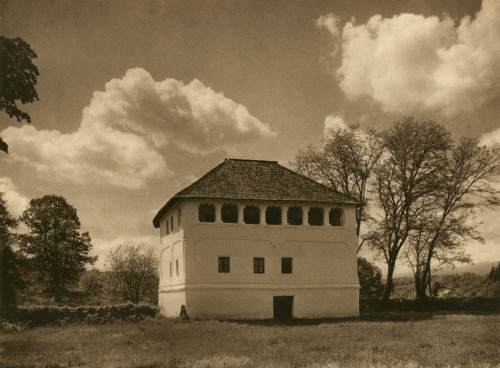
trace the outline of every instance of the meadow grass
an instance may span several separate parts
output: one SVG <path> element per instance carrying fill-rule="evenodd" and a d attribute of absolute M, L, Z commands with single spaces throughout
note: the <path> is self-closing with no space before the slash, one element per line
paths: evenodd
<path fill-rule="evenodd" d="M 301 320 L 285 324 L 279 324 L 272 321 L 224 322 L 212 321 L 187 321 L 162 318 L 150 318 L 138 323 L 120 323 L 96 326 L 80 325 L 61 327 L 41 327 L 20 331 L 0 331 L 0 366 L 5 367 L 180 367 L 204 368 L 209 367 L 387 367 L 500 367 L 500 315 L 437 315 L 410 313 L 367 317 L 356 320 Z"/>

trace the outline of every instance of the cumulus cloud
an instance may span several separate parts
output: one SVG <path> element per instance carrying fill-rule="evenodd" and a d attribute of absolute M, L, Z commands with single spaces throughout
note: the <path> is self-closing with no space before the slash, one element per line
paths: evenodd
<path fill-rule="evenodd" d="M 82 183 L 103 182 L 127 188 L 140 188 L 148 179 L 164 177 L 169 172 L 163 156 L 170 146 L 192 153 L 209 153 L 221 147 L 231 149 L 243 142 L 257 138 L 276 136 L 269 127 L 251 115 L 246 108 L 195 80 L 186 85 L 174 79 L 156 82 L 147 71 L 138 68 L 128 70 L 123 78 L 110 80 L 103 91 L 95 92 L 89 105 L 83 110 L 82 121 L 77 131 L 65 135 L 58 131 L 38 130 L 32 126 L 10 127 L 2 131 L 2 137 L 10 144 L 9 158 L 34 167 L 39 172 L 53 179 Z"/>
<path fill-rule="evenodd" d="M 469 16 L 464 17 L 457 26 L 448 15 L 441 18 L 434 16 L 427 17 L 413 14 L 401 14 L 388 19 L 378 15 L 372 16 L 366 24 L 356 25 L 354 21 L 347 22 L 341 31 L 341 65 L 337 72 L 341 88 L 348 98 L 355 99 L 363 96 L 367 96 L 380 103 L 385 111 L 406 113 L 423 109 L 438 111 L 450 116 L 463 112 L 475 111 L 483 104 L 498 94 L 500 90 L 500 3 L 496 0 L 484 0 L 481 9 L 473 19 Z M 317 21 L 330 31 L 335 37 L 339 37 L 333 27 L 334 23 L 326 21 L 329 17 Z"/>
<path fill-rule="evenodd" d="M 8 209 L 11 215 L 15 217 L 19 217 L 22 213 L 26 209 L 29 202 L 29 199 L 18 192 L 16 186 L 12 182 L 10 178 L 6 177 L 0 177 L 0 192 L 3 193 L 3 197 L 6 203 Z"/>
<path fill-rule="evenodd" d="M 324 125 L 324 130 L 323 135 L 326 136 L 330 130 L 348 129 L 348 124 L 346 124 L 342 116 L 340 115 L 330 115 L 325 118 Z"/>

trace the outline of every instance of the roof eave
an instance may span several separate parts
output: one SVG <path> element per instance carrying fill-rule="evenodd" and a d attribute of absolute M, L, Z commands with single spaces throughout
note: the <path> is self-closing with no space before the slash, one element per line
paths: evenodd
<path fill-rule="evenodd" d="M 168 200 L 167 202 L 158 212 L 154 218 L 153 220 L 153 224 L 155 228 L 159 228 L 161 219 L 168 211 L 171 208 L 176 204 L 179 199 L 180 198 L 175 196 Z"/>

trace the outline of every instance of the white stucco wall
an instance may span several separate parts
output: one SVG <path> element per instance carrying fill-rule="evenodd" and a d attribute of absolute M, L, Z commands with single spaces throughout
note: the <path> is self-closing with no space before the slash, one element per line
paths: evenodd
<path fill-rule="evenodd" d="M 273 225 L 262 224 L 252 225 L 242 223 L 243 207 L 250 202 L 230 201 L 240 207 L 240 224 L 220 223 L 220 205 L 229 201 L 188 200 L 183 201 L 165 215 L 159 228 L 166 228 L 164 221 L 174 219 L 174 231 L 167 235 L 165 230 L 161 239 L 161 273 L 159 302 L 163 314 L 174 317 L 179 315 L 181 305 L 185 305 L 191 318 L 223 318 L 228 319 L 273 318 L 273 296 L 294 296 L 293 317 L 301 318 L 359 316 L 358 302 L 359 288 L 357 274 L 355 219 L 355 207 L 343 205 L 345 226 Z M 218 207 L 216 223 L 199 223 L 198 218 L 198 207 L 200 203 L 213 203 Z M 281 274 L 281 257 L 293 257 L 293 273 Z M 221 256 L 230 257 L 230 273 L 218 273 L 218 260 Z M 265 258 L 265 274 L 255 274 L 253 268 L 253 257 Z M 180 207 L 182 211 L 182 225 L 177 226 L 176 214 Z M 277 203 L 284 208 L 282 219 L 286 223 L 286 207 L 293 203 Z M 277 205 L 273 203 L 258 202 L 262 212 L 268 204 Z M 306 211 L 310 203 L 297 203 Z M 175 271 L 175 260 L 179 262 L 179 277 Z M 171 278 L 169 272 L 170 261 L 174 269 Z M 323 206 L 328 209 L 335 206 Z"/>

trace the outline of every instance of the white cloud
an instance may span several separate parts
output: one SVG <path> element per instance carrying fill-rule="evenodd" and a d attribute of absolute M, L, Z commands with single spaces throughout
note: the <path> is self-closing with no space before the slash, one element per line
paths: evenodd
<path fill-rule="evenodd" d="M 0 192 L 4 193 L 3 196 L 10 214 L 15 217 L 19 217 L 22 213 L 26 209 L 29 202 L 28 198 L 20 194 L 15 186 L 12 182 L 10 178 L 6 177 L 0 177 Z"/>
<path fill-rule="evenodd" d="M 426 17 L 413 14 L 401 14 L 388 19 L 378 15 L 373 16 L 366 24 L 356 25 L 354 21 L 347 22 L 342 30 L 341 41 L 342 50 L 341 65 L 337 72 L 342 90 L 351 99 L 367 96 L 380 103 L 385 111 L 405 113 L 425 109 L 441 112 L 450 115 L 478 110 L 483 103 L 498 95 L 500 88 L 500 3 L 496 0 L 484 0 L 481 9 L 473 20 L 468 16 L 463 18 L 457 27 L 449 16 L 445 16 L 441 19 L 435 16 Z"/>
<path fill-rule="evenodd" d="M 32 126 L 10 127 L 2 131 L 2 136 L 10 145 L 9 158 L 34 167 L 40 173 L 51 179 L 81 183 L 108 183 L 116 186 L 135 189 L 142 187 L 147 180 L 162 177 L 169 173 L 163 156 L 168 148 L 174 146 L 182 151 L 208 153 L 221 148 L 236 148 L 240 143 L 257 138 L 276 136 L 269 127 L 251 115 L 245 107 L 217 93 L 196 79 L 187 85 L 174 79 L 167 79 L 161 82 L 155 82 L 149 73 L 142 69 L 129 69 L 124 77 L 106 83 L 104 91 L 95 92 L 89 105 L 84 109 L 81 123 L 77 131 L 65 135 L 58 131 L 38 130 Z"/>
<path fill-rule="evenodd" d="M 321 16 L 316 20 L 316 26 L 320 28 L 324 28 L 327 29 L 330 34 L 335 38 L 337 38 L 341 36 L 341 29 L 339 23 L 340 25 L 341 18 L 332 13 L 329 13 L 329 14 Z"/>
<path fill-rule="evenodd" d="M 500 128 L 497 129 L 483 135 L 480 140 L 480 143 L 483 145 L 492 146 L 496 144 L 500 145 Z"/>
<path fill-rule="evenodd" d="M 326 136 L 330 130 L 348 129 L 348 126 L 341 115 L 330 115 L 325 118 L 324 125 L 324 130 L 323 135 Z"/>

